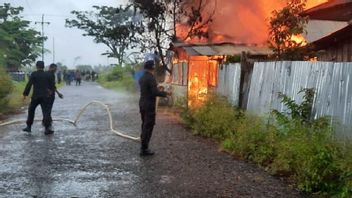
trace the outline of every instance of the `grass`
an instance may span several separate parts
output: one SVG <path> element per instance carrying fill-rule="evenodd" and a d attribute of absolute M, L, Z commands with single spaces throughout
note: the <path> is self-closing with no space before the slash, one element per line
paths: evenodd
<path fill-rule="evenodd" d="M 0 111 L 0 115 L 4 115 L 16 112 L 18 110 L 23 106 L 28 103 L 28 100 L 23 100 L 23 96 L 22 94 L 24 89 L 26 85 L 26 82 L 22 82 L 12 81 L 12 86 L 11 93 L 7 95 L 5 99 L 9 102 L 4 103 Z"/>
<path fill-rule="evenodd" d="M 27 81 L 18 82 L 16 81 L 12 81 L 13 87 L 12 91 L 7 97 L 9 102 L 8 102 L 7 106 L 2 109 L 0 113 L 6 114 L 13 113 L 20 109 L 22 107 L 26 105 L 30 102 L 30 100 L 31 92 L 29 95 L 26 99 L 27 100 L 23 100 L 23 91 L 25 88 Z M 62 82 L 59 86 L 57 83 L 57 88 L 63 87 L 64 85 Z"/>
<path fill-rule="evenodd" d="M 13 81 L 14 89 L 13 87 L 13 92 L 8 96 L 9 100 L 8 106 L 9 110 L 9 111 L 13 111 L 25 105 L 26 101 L 23 100 L 23 96 L 22 94 L 27 82 L 19 82 Z"/>
<path fill-rule="evenodd" d="M 108 80 L 107 75 L 101 75 L 98 80 L 98 82 L 102 87 L 113 90 L 117 91 L 130 92 L 134 92 L 136 91 L 136 87 L 135 82 L 132 77 L 133 76 L 128 75 L 124 75 L 121 80 Z"/>
<path fill-rule="evenodd" d="M 329 119 L 325 118 L 307 121 L 305 116 L 293 117 L 280 113 L 280 116 L 269 118 L 254 115 L 244 112 L 233 107 L 224 98 L 214 97 L 208 101 L 201 107 L 197 109 L 189 109 L 181 115 L 185 121 L 192 129 L 194 134 L 209 138 L 216 139 L 219 143 L 221 148 L 226 151 L 241 159 L 254 162 L 267 170 L 274 175 L 289 177 L 295 180 L 298 188 L 304 192 L 320 196 L 335 197 L 352 197 L 352 144 L 347 141 L 343 142 L 336 140 L 333 129 L 329 124 Z M 288 108 L 305 111 L 306 103 L 293 105 L 290 100 L 289 102 L 293 106 Z"/>

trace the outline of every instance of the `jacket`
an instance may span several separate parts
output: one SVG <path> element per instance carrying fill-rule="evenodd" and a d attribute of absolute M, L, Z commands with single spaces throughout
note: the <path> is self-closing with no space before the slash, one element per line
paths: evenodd
<path fill-rule="evenodd" d="M 53 83 L 50 77 L 47 72 L 44 72 L 43 70 L 40 70 L 33 72 L 30 77 L 28 83 L 27 83 L 23 93 L 24 96 L 28 96 L 30 92 L 32 85 L 33 87 L 33 89 L 32 98 L 49 97 L 50 95 L 50 93 L 49 86 Z"/>
<path fill-rule="evenodd" d="M 141 77 L 139 81 L 140 89 L 140 99 L 139 103 L 140 111 L 155 112 L 156 108 L 156 97 L 166 97 L 167 93 L 163 91 L 159 91 L 158 87 L 157 86 L 157 82 L 154 76 L 149 72 L 145 72 L 143 76 Z"/>

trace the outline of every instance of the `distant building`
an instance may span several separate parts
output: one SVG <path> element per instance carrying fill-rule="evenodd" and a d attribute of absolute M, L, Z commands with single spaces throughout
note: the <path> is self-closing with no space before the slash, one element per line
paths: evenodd
<path fill-rule="evenodd" d="M 312 20 L 324 20 L 331 21 L 344 22 L 347 24 L 340 29 L 310 43 L 314 46 L 314 50 L 318 52 L 318 60 L 321 61 L 349 62 L 352 62 L 352 0 L 332 0 L 307 10 L 302 15 L 307 16 Z"/>

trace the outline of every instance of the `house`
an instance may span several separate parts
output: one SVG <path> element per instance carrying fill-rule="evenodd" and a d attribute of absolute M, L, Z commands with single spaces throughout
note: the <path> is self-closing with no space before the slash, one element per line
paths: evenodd
<path fill-rule="evenodd" d="M 166 78 L 165 83 L 171 85 L 173 92 L 173 100 L 175 101 L 179 98 L 186 98 L 188 106 L 196 106 L 202 103 L 206 99 L 208 95 L 216 89 L 218 85 L 218 74 L 224 62 L 230 56 L 246 54 L 257 59 L 261 58 L 264 59 L 268 57 L 272 52 L 268 47 L 262 46 L 243 44 L 226 43 L 210 44 L 196 44 L 174 43 L 172 48 L 169 52 L 169 69 L 173 72 Z M 247 70 L 243 69 L 243 73 Z"/>
<path fill-rule="evenodd" d="M 342 28 L 327 35 L 310 43 L 313 45 L 313 49 L 318 52 L 318 60 L 321 61 L 352 62 L 352 0 L 332 0 L 307 10 L 303 14 L 303 16 L 307 16 L 313 20 L 322 20 L 331 21 L 342 22 L 346 23 Z"/>

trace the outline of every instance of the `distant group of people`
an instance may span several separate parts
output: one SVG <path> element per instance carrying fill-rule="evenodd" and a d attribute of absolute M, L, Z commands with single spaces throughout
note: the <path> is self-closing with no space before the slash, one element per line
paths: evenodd
<path fill-rule="evenodd" d="M 80 86 L 82 81 L 83 80 L 90 81 L 90 79 L 93 83 L 98 77 L 98 74 L 94 71 L 85 71 L 81 72 L 80 70 L 73 71 L 75 70 L 64 70 L 63 73 L 63 78 L 66 84 L 67 85 L 71 85 L 74 80 L 76 86 Z"/>
<path fill-rule="evenodd" d="M 56 86 L 55 75 L 57 68 L 57 64 L 51 64 L 48 71 L 44 71 L 44 62 L 39 60 L 36 64 L 37 71 L 33 72 L 30 76 L 23 93 L 24 100 L 29 94 L 33 86 L 32 98 L 31 96 L 31 101 L 28 108 L 28 115 L 26 123 L 28 125 L 22 130 L 29 133 L 30 133 L 33 122 L 34 121 L 35 111 L 38 105 L 40 105 L 42 110 L 43 118 L 42 123 L 45 128 L 45 134 L 48 135 L 55 133 L 52 127 L 52 120 L 51 113 L 55 98 L 56 93 L 61 99 L 64 96 L 57 90 Z"/>

